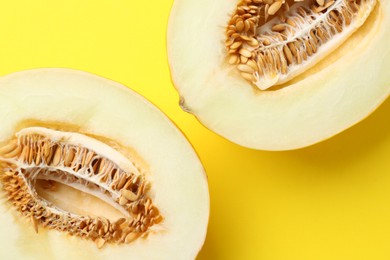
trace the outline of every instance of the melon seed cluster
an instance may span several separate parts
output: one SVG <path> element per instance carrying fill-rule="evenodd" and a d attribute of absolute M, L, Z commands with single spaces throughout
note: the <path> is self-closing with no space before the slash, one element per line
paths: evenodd
<path fill-rule="evenodd" d="M 365 19 L 375 6 L 376 0 L 306 0 L 302 1 L 296 0 L 287 1 L 283 0 L 242 0 L 238 5 L 230 20 L 226 29 L 226 45 L 229 63 L 235 65 L 243 78 L 255 84 L 259 89 L 264 90 L 277 84 L 282 84 L 314 64 L 328 51 L 337 47 L 332 40 L 336 37 L 346 39 L 351 34 L 354 27 L 359 23 L 358 19 Z"/>
<path fill-rule="evenodd" d="M 50 229 L 54 229 L 95 241 L 99 249 L 106 243 L 129 243 L 139 237 L 147 235 L 151 226 L 163 221 L 158 209 L 153 205 L 151 198 L 147 196 L 148 185 L 144 177 L 136 173 L 130 173 L 121 169 L 113 162 L 89 148 L 77 146 L 66 142 L 66 139 L 53 139 L 41 133 L 37 134 L 28 133 L 11 140 L 0 149 L 0 183 L 7 196 L 8 200 L 14 205 L 17 210 L 30 219 L 36 231 L 40 225 Z M 54 181 L 60 182 L 76 188 L 82 187 L 85 192 L 92 191 L 121 211 L 125 216 L 115 221 L 111 221 L 103 217 L 80 216 L 63 210 L 43 199 L 37 194 L 34 185 L 37 180 L 47 180 L 48 187 Z"/>

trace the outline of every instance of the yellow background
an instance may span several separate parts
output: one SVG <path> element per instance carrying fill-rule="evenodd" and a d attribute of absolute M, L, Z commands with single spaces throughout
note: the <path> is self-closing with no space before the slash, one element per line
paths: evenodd
<path fill-rule="evenodd" d="M 162 110 L 183 130 L 198 153 L 208 173 L 211 197 L 211 212 L 209 230 L 205 245 L 198 258 L 203 259 L 263 259 L 267 260 L 344 259 L 390 259 L 390 102 L 386 102 L 381 108 L 366 120 L 349 130 L 329 140 L 314 146 L 296 151 L 282 152 L 255 151 L 240 147 L 225 140 L 205 128 L 192 116 L 181 111 L 178 106 L 178 96 L 171 82 L 166 54 L 166 27 L 172 0 L 153 0 L 145 1 L 123 0 L 45 0 L 3 1 L 0 6 L 0 75 L 36 67 L 66 67 L 88 71 L 121 82 L 145 96 Z"/>

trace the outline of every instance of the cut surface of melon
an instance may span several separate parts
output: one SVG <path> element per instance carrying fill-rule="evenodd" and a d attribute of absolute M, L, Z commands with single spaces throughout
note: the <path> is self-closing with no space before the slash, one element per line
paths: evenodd
<path fill-rule="evenodd" d="M 115 82 L 84 72 L 66 69 L 37 69 L 11 74 L 0 78 L 0 117 L 2 124 L 0 131 L 0 220 L 2 249 L 0 259 L 191 259 L 195 258 L 205 240 L 209 211 L 209 196 L 206 176 L 197 156 L 185 138 L 169 119 L 149 102 L 133 91 Z"/>
<path fill-rule="evenodd" d="M 227 27 L 240 1 L 176 0 L 172 8 L 167 35 L 168 56 L 173 82 L 180 95 L 182 109 L 193 114 L 208 128 L 235 143 L 251 148 L 265 150 L 291 150 L 311 145 L 326 139 L 348 128 L 365 118 L 385 100 L 390 92 L 390 75 L 388 71 L 390 67 L 390 4 L 386 1 L 356 1 L 360 3 L 367 3 L 369 14 L 363 12 L 357 16 L 358 23 L 345 39 L 334 41 L 337 46 L 326 46 L 319 59 L 314 54 L 315 65 L 306 66 L 303 71 L 291 65 L 292 69 L 300 72 L 289 76 L 280 76 L 280 85 L 270 87 L 269 82 L 264 83 L 264 88 L 250 82 L 241 75 L 235 63 L 231 64 L 226 46 Z M 293 4 L 291 9 L 306 2 L 315 4 L 315 1 L 305 1 Z M 335 5 L 342 1 L 336 0 Z M 285 1 L 291 3 L 295 1 Z"/>

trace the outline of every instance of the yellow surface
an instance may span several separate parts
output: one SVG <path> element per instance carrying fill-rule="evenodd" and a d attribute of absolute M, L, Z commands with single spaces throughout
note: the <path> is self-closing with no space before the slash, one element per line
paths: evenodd
<path fill-rule="evenodd" d="M 240 147 L 221 138 L 203 127 L 194 117 L 181 111 L 177 104 L 178 96 L 171 83 L 165 50 L 165 38 L 166 26 L 172 0 L 135 1 L 131 0 L 83 0 L 3 1 L 0 6 L 0 75 L 36 67 L 65 67 L 84 70 L 124 83 L 148 98 L 161 109 L 182 129 L 196 149 L 208 173 L 211 196 L 211 213 L 209 231 L 205 245 L 198 258 L 203 259 L 261 259 L 270 260 L 341 259 L 345 260 L 372 259 L 390 260 L 390 123 L 389 118 L 390 102 L 386 102 L 382 107 L 365 121 L 340 135 L 325 142 L 302 150 L 287 152 L 271 152 L 255 151 Z"/>

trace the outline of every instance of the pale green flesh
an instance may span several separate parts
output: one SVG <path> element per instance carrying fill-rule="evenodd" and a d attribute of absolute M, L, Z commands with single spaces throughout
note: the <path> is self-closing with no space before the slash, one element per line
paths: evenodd
<path fill-rule="evenodd" d="M 280 89 L 273 91 L 255 91 L 253 87 L 239 77 L 226 62 L 223 43 L 224 39 L 224 26 L 237 2 L 218 0 L 212 2 L 204 0 L 195 1 L 185 0 L 177 0 L 172 10 L 168 34 L 168 52 L 173 81 L 184 101 L 183 106 L 192 113 L 207 127 L 234 142 L 251 148 L 267 150 L 286 150 L 304 147 L 331 137 L 363 119 L 375 109 L 390 94 L 390 75 L 387 71 L 390 67 L 390 4 L 386 1 L 378 1 L 374 11 L 364 25 L 337 51 L 304 74 L 287 83 Z M 190 16 L 196 19 L 185 19 Z M 193 41 L 187 39 L 200 39 Z"/>

